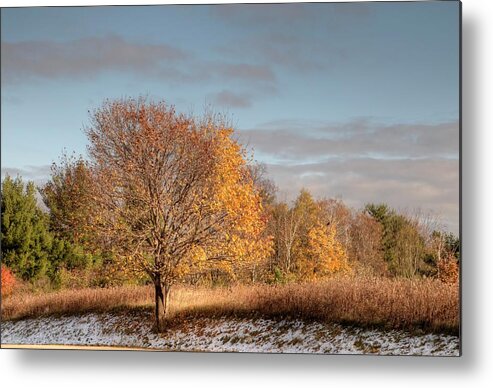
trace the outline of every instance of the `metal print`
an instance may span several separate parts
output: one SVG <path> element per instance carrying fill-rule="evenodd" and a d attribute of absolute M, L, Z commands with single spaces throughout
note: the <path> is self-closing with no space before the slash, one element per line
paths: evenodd
<path fill-rule="evenodd" d="M 460 356 L 460 39 L 461 3 L 454 1 L 383 2 L 5 8 L 1 9 L 1 129 L 2 133 L 1 236 L 1 348 L 41 348 L 335 354 Z"/>

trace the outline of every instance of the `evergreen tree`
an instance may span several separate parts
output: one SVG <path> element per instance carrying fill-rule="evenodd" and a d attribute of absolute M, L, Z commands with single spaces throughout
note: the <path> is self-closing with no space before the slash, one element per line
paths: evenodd
<path fill-rule="evenodd" d="M 382 245 L 383 256 L 388 265 L 389 270 L 392 274 L 397 276 L 412 277 L 417 274 L 426 257 L 424 239 L 420 234 L 417 226 L 415 222 L 391 209 L 385 204 L 366 204 L 365 211 L 383 226 Z"/>
<path fill-rule="evenodd" d="M 1 216 L 1 228 L 2 262 L 7 266 L 12 269 L 15 274 L 25 280 L 32 280 L 45 274 L 49 266 L 48 260 L 52 245 L 52 238 L 47 226 L 47 217 L 37 205 L 36 196 L 36 189 L 33 182 L 28 182 L 26 186 L 20 177 L 13 179 L 8 175 L 2 183 Z"/>
<path fill-rule="evenodd" d="M 445 244 L 446 250 L 452 254 L 454 258 L 458 261 L 460 260 L 460 239 L 457 237 L 452 233 L 448 233 L 445 237 Z"/>

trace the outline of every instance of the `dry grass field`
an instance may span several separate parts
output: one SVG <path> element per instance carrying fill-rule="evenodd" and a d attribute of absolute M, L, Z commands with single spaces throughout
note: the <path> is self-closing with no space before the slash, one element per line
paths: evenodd
<path fill-rule="evenodd" d="M 222 316 L 255 317 L 289 317 L 323 322 L 346 323 L 361 326 L 377 326 L 392 329 L 421 330 L 457 334 L 459 329 L 459 290 L 457 284 L 447 284 L 434 280 L 416 280 L 377 278 L 335 278 L 324 282 L 270 286 L 266 285 L 243 285 L 221 288 L 208 288 L 176 287 L 172 290 L 170 316 L 177 321 L 185 317 Z M 1 311 L 3 320 L 13 320 L 40 316 L 109 311 L 115 309 L 152 308 L 154 299 L 153 288 L 149 286 L 133 287 L 128 286 L 105 289 L 90 289 L 68 290 L 43 294 L 15 294 L 3 299 Z"/>

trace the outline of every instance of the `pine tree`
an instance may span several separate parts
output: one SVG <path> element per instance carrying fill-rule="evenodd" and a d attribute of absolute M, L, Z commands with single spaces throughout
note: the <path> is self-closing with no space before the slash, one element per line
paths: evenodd
<path fill-rule="evenodd" d="M 28 182 L 26 186 L 20 177 L 13 179 L 8 175 L 2 183 L 1 218 L 2 263 L 9 267 L 18 276 L 25 280 L 31 280 L 45 274 L 49 266 L 48 258 L 52 243 L 52 238 L 47 226 L 47 217 L 37 205 L 35 193 L 36 189 L 33 182 Z"/>
<path fill-rule="evenodd" d="M 384 204 L 366 204 L 365 211 L 383 226 L 382 245 L 382 252 L 390 273 L 396 276 L 411 277 L 417 275 L 420 268 L 423 264 L 425 257 L 425 248 L 423 236 L 420 233 L 418 223 L 410 218 L 398 213 Z"/>

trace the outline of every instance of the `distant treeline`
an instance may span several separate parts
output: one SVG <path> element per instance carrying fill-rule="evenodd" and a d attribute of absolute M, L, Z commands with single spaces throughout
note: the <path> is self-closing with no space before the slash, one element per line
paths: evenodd
<path fill-rule="evenodd" d="M 264 165 L 250 165 L 249 170 L 261 197 L 266 225 L 264 232 L 272 241 L 272 250 L 265 260 L 255 262 L 232 273 L 217 268 L 188 274 L 183 282 L 193 284 L 227 284 L 233 282 L 283 283 L 319 279 L 338 273 L 372 275 L 391 277 L 436 277 L 446 282 L 457 282 L 460 245 L 459 239 L 451 233 L 445 233 L 434 219 L 423 214 L 401 214 L 384 204 L 367 204 L 363 209 L 353 210 L 338 199 L 316 199 L 304 188 L 292 203 L 277 200 L 275 184 L 267 178 Z M 145 278 L 127 273 L 118 266 L 112 252 L 98 248 L 92 238 L 90 225 L 87 221 L 92 217 L 88 185 L 89 173 L 87 164 L 82 158 L 64 158 L 60 164 L 53 164 L 51 180 L 37 190 L 33 182 L 24 183 L 21 177 L 6 177 L 2 182 L 1 222 L 2 265 L 10 269 L 16 277 L 38 288 L 47 289 L 98 287 L 131 283 L 140 284 L 146 282 Z M 38 190 L 48 211 L 44 211 L 39 207 L 36 196 Z"/>
<path fill-rule="evenodd" d="M 265 168 L 253 162 L 253 157 L 236 139 L 234 129 L 222 115 L 207 113 L 202 117 L 180 114 L 163 101 L 155 102 L 142 97 L 106 101 L 90 115 L 90 123 L 84 130 L 88 139 L 88 159 L 64 156 L 58 164 L 53 164 L 51 178 L 38 190 L 49 212 L 43 212 L 37 205 L 35 184 L 7 176 L 2 183 L 1 225 L 2 265 L 2 294 L 13 293 L 16 278 L 30 291 L 66 288 L 103 287 L 125 284 L 152 284 L 154 289 L 156 329 L 163 332 L 169 320 L 171 288 L 179 284 L 210 286 L 237 283 L 282 283 L 324 280 L 337 275 L 363 279 L 370 276 L 416 278 L 433 277 L 452 283 L 458 281 L 459 241 L 453 235 L 445 233 L 434 220 L 422 214 L 401 214 L 384 204 L 369 204 L 359 210 L 353 210 L 337 199 L 315 199 L 308 190 L 302 190 L 292 203 L 279 201 L 275 184 L 267 178 Z"/>

